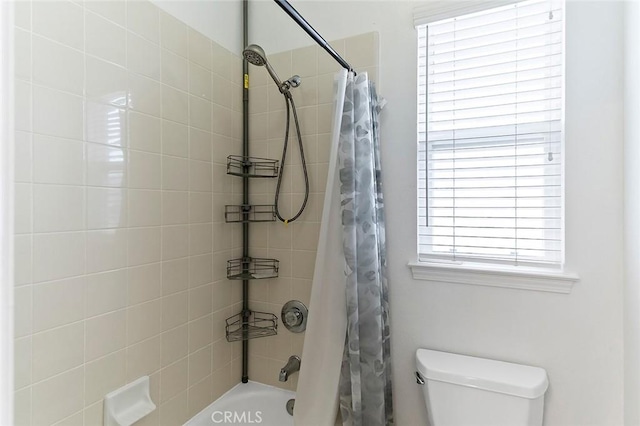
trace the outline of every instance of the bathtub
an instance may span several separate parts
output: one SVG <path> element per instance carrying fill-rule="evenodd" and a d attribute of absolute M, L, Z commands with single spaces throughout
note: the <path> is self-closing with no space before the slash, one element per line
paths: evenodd
<path fill-rule="evenodd" d="M 295 393 L 255 382 L 250 381 L 245 384 L 239 383 L 186 423 L 185 426 L 245 425 L 276 426 L 293 426 L 293 417 L 286 412 L 286 401 L 295 397 Z"/>

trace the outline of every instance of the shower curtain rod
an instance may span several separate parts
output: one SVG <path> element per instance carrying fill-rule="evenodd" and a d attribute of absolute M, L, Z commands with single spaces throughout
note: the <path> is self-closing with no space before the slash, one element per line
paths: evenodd
<path fill-rule="evenodd" d="M 287 0 L 274 0 L 299 26 L 323 48 L 343 67 L 349 71 L 355 72 L 351 66 L 333 49 L 330 45 L 298 12 Z"/>

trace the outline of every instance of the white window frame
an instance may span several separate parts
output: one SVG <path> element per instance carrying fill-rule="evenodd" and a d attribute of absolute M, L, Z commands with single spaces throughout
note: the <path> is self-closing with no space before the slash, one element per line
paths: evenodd
<path fill-rule="evenodd" d="M 408 263 L 414 279 L 437 282 L 478 285 L 494 287 L 501 287 L 562 293 L 571 293 L 572 285 L 580 279 L 577 274 L 564 270 L 564 266 L 551 268 L 535 265 L 522 265 L 516 266 L 494 262 L 473 262 L 473 259 L 455 260 L 438 260 L 436 255 L 421 259 L 418 254 L 417 260 Z M 434 2 L 414 10 L 414 26 L 419 26 L 446 19 L 516 3 L 524 0 L 497 0 L 481 2 L 474 1 L 468 2 L 454 2 L 448 1 Z"/>

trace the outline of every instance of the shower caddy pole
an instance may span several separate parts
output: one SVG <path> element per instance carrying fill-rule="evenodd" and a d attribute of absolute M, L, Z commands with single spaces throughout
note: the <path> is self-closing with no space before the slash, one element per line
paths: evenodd
<path fill-rule="evenodd" d="M 242 156 L 233 155 L 227 156 L 227 174 L 242 177 L 242 202 L 241 206 L 225 205 L 225 222 L 233 223 L 242 222 L 242 258 L 227 260 L 227 278 L 233 280 L 242 280 L 242 309 L 240 313 L 226 319 L 225 333 L 228 342 L 242 340 L 242 383 L 248 383 L 248 340 L 257 337 L 264 337 L 276 335 L 278 318 L 273 314 L 249 310 L 249 280 L 269 278 L 274 278 L 278 276 L 279 261 L 275 259 L 251 258 L 249 254 L 249 222 L 261 222 L 276 221 L 276 205 L 251 205 L 249 198 L 249 178 L 278 178 L 278 160 L 249 157 L 249 62 L 243 57 L 243 86 L 242 107 L 243 119 Z M 273 0 L 343 67 L 355 73 L 351 67 L 286 0 Z M 242 0 L 243 38 L 243 45 L 248 46 L 248 0 Z"/>
<path fill-rule="evenodd" d="M 248 383 L 248 324 L 250 313 L 248 304 L 249 302 L 249 283 L 248 279 L 242 279 L 242 316 L 243 328 L 242 351 L 242 383 Z M 249 80 L 248 61 L 243 58 L 243 158 L 249 157 L 249 92 L 248 94 Z M 243 211 L 242 236 L 242 256 L 244 260 L 249 257 L 249 229 L 248 212 L 245 208 Z M 243 47 L 248 45 L 248 0 L 243 0 Z M 248 167 L 245 162 L 244 168 L 243 185 L 243 206 L 249 205 L 249 186 Z"/>
<path fill-rule="evenodd" d="M 227 342 L 242 341 L 242 383 L 248 383 L 248 339 L 277 335 L 278 318 L 274 314 L 254 311 L 249 308 L 249 280 L 277 278 L 279 263 L 278 259 L 253 258 L 249 252 L 249 226 L 251 222 L 274 222 L 276 218 L 274 205 L 250 205 L 249 178 L 274 178 L 278 176 L 278 160 L 250 157 L 249 136 L 249 62 L 244 58 L 242 68 L 243 72 L 242 119 L 242 154 L 227 156 L 227 174 L 242 177 L 242 202 L 238 205 L 225 205 L 225 223 L 242 223 L 242 258 L 227 260 L 227 279 L 242 281 L 242 307 L 240 312 L 226 319 L 225 333 Z M 248 44 L 248 0 L 242 0 L 243 43 Z"/>

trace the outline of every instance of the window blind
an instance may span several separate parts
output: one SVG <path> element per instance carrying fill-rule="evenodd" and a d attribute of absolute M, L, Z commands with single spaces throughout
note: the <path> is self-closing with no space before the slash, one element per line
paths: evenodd
<path fill-rule="evenodd" d="M 548 0 L 532 0 L 418 26 L 418 140 L 419 144 L 418 187 L 419 253 L 422 260 L 436 259 L 516 264 L 535 264 L 560 265 L 563 260 L 563 77 L 564 46 L 563 2 Z"/>

